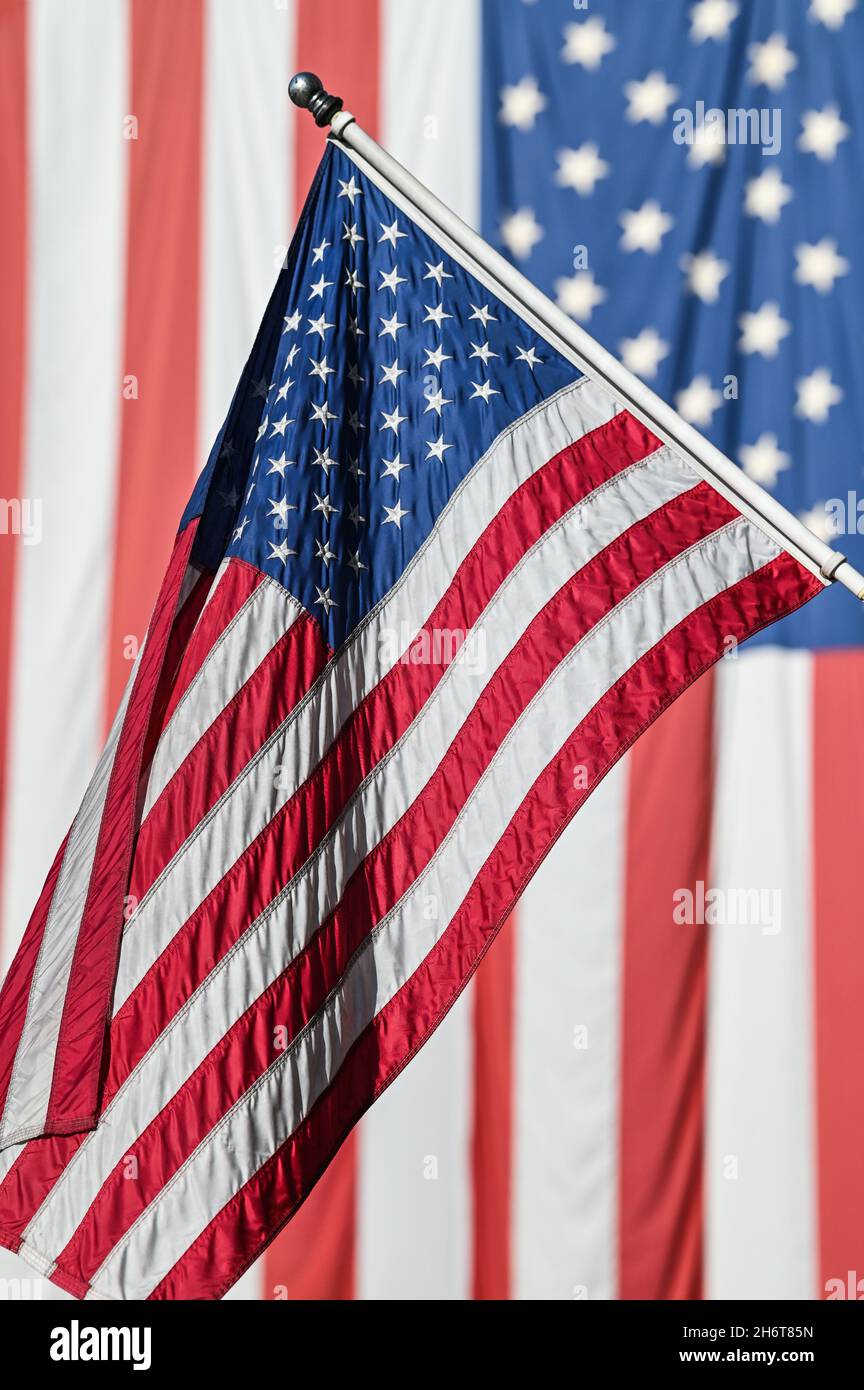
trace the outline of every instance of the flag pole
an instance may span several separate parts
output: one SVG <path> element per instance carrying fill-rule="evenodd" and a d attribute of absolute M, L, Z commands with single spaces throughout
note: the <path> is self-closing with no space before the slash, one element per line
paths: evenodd
<path fill-rule="evenodd" d="M 307 72 L 295 74 L 288 87 L 292 103 L 310 111 L 319 127 L 330 126 L 330 137 L 377 173 L 413 209 L 419 211 L 445 239 L 509 294 L 557 342 L 565 346 L 567 356 L 596 379 L 604 383 L 627 408 L 743 512 L 763 528 L 826 583 L 839 582 L 864 602 L 864 575 L 738 467 L 596 341 L 434 195 L 361 128 L 351 113 L 343 109 L 342 99 L 327 92 L 318 76 Z"/>

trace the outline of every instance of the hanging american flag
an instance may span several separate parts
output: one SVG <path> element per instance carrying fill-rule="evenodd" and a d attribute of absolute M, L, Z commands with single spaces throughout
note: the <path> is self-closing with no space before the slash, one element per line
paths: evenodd
<path fill-rule="evenodd" d="M 728 648 L 819 594 L 825 582 L 785 551 L 560 352 L 479 270 L 457 259 L 348 156 L 328 147 L 231 409 L 189 503 L 150 626 L 107 745 L 0 995 L 0 1227 L 3 1238 L 74 1294 L 118 1299 L 220 1297 L 290 1218 L 360 1116 L 417 1052 L 454 1002 L 533 872 L 583 801 L 632 742 Z"/>
<path fill-rule="evenodd" d="M 671 2 L 659 7 L 514 0 L 358 0 L 321 9 L 308 0 L 53 4 L 10 0 L 2 7 L 3 265 L 9 292 L 0 325 L 0 494 L 44 500 L 44 544 L 0 538 L 0 729 L 4 738 L 1 950 L 8 965 L 57 845 L 78 805 L 129 672 L 195 471 L 220 423 L 320 150 L 320 134 L 288 109 L 285 78 L 300 65 L 321 70 L 371 132 L 495 244 L 512 251 L 529 276 L 556 299 L 582 244 L 601 300 L 585 323 L 608 346 L 682 409 L 701 405 L 699 426 L 814 527 L 824 523 L 826 503 L 860 487 L 854 365 L 862 312 L 855 238 L 860 141 L 854 66 L 862 9 L 850 0 L 816 0 L 793 7 Z M 303 1209 L 240 1284 L 247 1296 L 814 1297 L 864 1261 L 860 1202 L 862 1079 L 855 1062 L 864 957 L 857 928 L 855 810 L 864 767 L 860 614 L 841 592 L 775 628 L 692 688 L 608 775 L 532 881 L 515 916 L 434 1038 L 349 1139 Z M 676 887 L 698 883 L 783 890 L 781 933 L 674 926 L 669 907 Z M 747 146 L 689 150 L 672 142 L 672 112 L 704 106 L 783 107 L 783 150 L 774 160 Z M 623 218 L 653 199 L 674 223 L 654 250 L 622 246 Z M 767 300 L 778 355 L 732 349 Z M 747 182 L 776 166 L 774 185 L 775 222 L 743 210 Z M 0 1251 L 0 1274 L 27 1275 L 27 1266 Z M 723 397 L 725 373 L 738 374 L 739 401 Z M 860 563 L 860 536 L 835 542 Z"/>

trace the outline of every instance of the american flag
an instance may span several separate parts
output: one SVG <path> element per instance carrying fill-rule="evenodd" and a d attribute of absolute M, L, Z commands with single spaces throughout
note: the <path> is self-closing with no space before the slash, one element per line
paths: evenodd
<path fill-rule="evenodd" d="M 18 296 L 4 325 L 5 496 L 44 496 L 48 545 L 4 549 L 3 631 L 10 648 L 4 850 L 4 941 L 7 960 L 45 874 L 46 835 L 64 833 L 92 768 L 92 750 L 125 682 L 203 437 L 215 435 L 269 286 L 292 203 L 311 180 L 321 135 L 286 118 L 284 79 L 297 66 L 316 67 L 390 149 L 573 311 L 595 299 L 589 329 L 643 372 L 721 444 L 755 474 L 793 508 L 819 518 L 826 498 L 854 489 L 851 353 L 838 354 L 840 306 L 854 307 L 854 259 L 844 238 L 854 122 L 813 52 L 844 60 L 854 6 L 815 4 L 782 18 L 788 51 L 799 60 L 780 93 L 786 142 L 776 162 L 745 146 L 692 164 L 664 121 L 630 119 L 676 88 L 675 104 L 751 105 L 747 48 L 768 43 L 781 21 L 729 5 L 679 6 L 675 35 L 610 3 L 580 16 L 570 5 L 358 4 L 318 17 L 311 5 L 156 4 L 6 7 L 7 272 Z M 862 966 L 847 902 L 855 900 L 850 814 L 862 762 L 853 723 L 860 683 L 854 606 L 837 593 L 786 624 L 788 649 L 740 653 L 678 704 L 604 782 L 540 872 L 470 988 L 434 1039 L 342 1151 L 302 1212 L 243 1283 L 248 1293 L 331 1296 L 814 1296 L 830 1276 L 861 1265 L 854 1187 L 859 1151 L 854 997 Z M 669 905 L 675 888 L 702 882 L 783 889 L 780 935 L 673 926 Z M 741 219 L 735 192 L 774 163 L 795 195 L 774 222 Z M 321 554 L 294 628 L 347 620 Z M 512 347 L 477 332 L 508 364 L 500 385 L 492 368 L 459 380 L 506 395 L 474 402 L 500 410 L 519 385 Z M 369 510 L 367 541 L 401 556 L 418 534 Z M 798 144 L 804 115 L 840 103 L 815 135 L 823 154 Z M 292 500 L 290 467 L 284 491 L 271 474 L 264 509 Z M 343 549 L 353 493 L 329 519 Z M 729 187 L 724 235 L 704 234 Z M 386 502 L 408 510 L 409 469 Z M 795 275 L 798 246 L 810 246 L 809 283 Z M 587 247 L 590 282 L 576 279 L 575 248 Z M 825 140 L 838 121 L 850 129 L 829 159 Z M 732 344 L 777 339 L 774 358 Z M 351 469 L 313 471 L 350 491 Z M 272 534 L 290 550 L 293 514 Z M 721 395 L 727 374 L 739 376 L 738 401 Z M 424 353 L 410 352 L 403 369 L 415 378 Z M 105 652 L 105 684 L 92 678 Z"/>

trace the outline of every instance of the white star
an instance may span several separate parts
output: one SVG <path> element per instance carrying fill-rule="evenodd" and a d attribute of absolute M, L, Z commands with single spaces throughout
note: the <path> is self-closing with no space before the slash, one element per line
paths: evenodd
<path fill-rule="evenodd" d="M 396 387 L 399 376 L 405 374 L 405 369 L 399 368 L 398 358 L 396 358 L 393 363 L 389 366 L 382 364 L 382 375 L 378 384 L 388 383 Z"/>
<path fill-rule="evenodd" d="M 714 413 L 722 403 L 722 395 L 713 389 L 707 375 L 701 374 L 695 377 L 687 387 L 675 396 L 675 407 L 684 419 L 694 424 L 704 426 L 710 425 Z"/>
<path fill-rule="evenodd" d="M 268 384 L 265 379 L 261 378 L 256 381 L 253 380 L 252 385 L 251 397 L 266 400 L 268 392 Z"/>
<path fill-rule="evenodd" d="M 248 516 L 243 519 L 238 527 L 234 531 L 232 537 L 233 540 L 238 542 L 242 539 L 243 533 L 248 525 L 250 520 Z"/>
<path fill-rule="evenodd" d="M 796 381 L 797 399 L 795 409 L 797 415 L 814 423 L 824 423 L 831 408 L 843 399 L 843 390 L 832 382 L 830 369 L 822 367 L 814 370 L 811 374 Z"/>
<path fill-rule="evenodd" d="M 577 63 L 587 70 L 595 70 L 600 66 L 602 59 L 616 47 L 616 40 L 610 33 L 606 32 L 603 18 L 592 17 L 584 21 L 566 25 L 564 30 L 565 46 L 561 54 L 562 60 L 567 63 Z"/>
<path fill-rule="evenodd" d="M 547 99 L 539 89 L 536 79 L 530 75 L 522 78 L 517 84 L 504 87 L 501 92 L 501 106 L 498 119 L 504 124 L 525 131 L 532 129 L 538 114 L 547 107 Z"/>
<path fill-rule="evenodd" d="M 284 317 L 284 322 L 283 333 L 295 331 L 299 327 L 301 318 L 299 309 L 293 314 Z"/>
<path fill-rule="evenodd" d="M 472 381 L 471 384 L 474 389 L 469 399 L 479 398 L 488 404 L 491 395 L 501 393 L 491 387 L 491 382 L 487 381 L 481 384 Z"/>
<path fill-rule="evenodd" d="M 399 284 L 408 282 L 405 278 L 398 275 L 398 267 L 394 266 L 388 273 L 382 270 L 378 271 L 381 276 L 381 283 L 378 288 L 380 290 L 388 289 L 395 293 Z"/>
<path fill-rule="evenodd" d="M 566 312 L 579 321 L 589 321 L 595 308 L 607 299 L 607 292 L 603 287 L 596 284 L 592 271 L 579 271 L 571 277 L 556 279 L 555 284 L 556 303 Z"/>
<path fill-rule="evenodd" d="M 361 430 L 366 428 L 365 424 L 361 422 L 357 410 L 350 410 L 348 416 L 348 425 L 356 435 Z"/>
<path fill-rule="evenodd" d="M 276 398 L 276 402 L 287 400 L 287 395 L 290 389 L 294 384 L 294 380 L 289 377 L 288 376 L 278 392 Z"/>
<path fill-rule="evenodd" d="M 286 368 L 290 367 L 293 363 L 299 351 L 299 345 L 294 344 L 286 355 L 285 360 Z M 299 313 L 298 315 L 298 323 L 299 321 Z"/>
<path fill-rule="evenodd" d="M 323 239 L 319 246 L 313 249 L 313 264 L 319 262 L 323 262 L 324 251 L 330 247 L 331 243 Z"/>
<path fill-rule="evenodd" d="M 409 417 L 400 415 L 397 405 L 392 412 L 380 411 L 384 419 L 384 423 L 379 428 L 379 432 L 388 428 L 398 435 L 399 426 Z"/>
<path fill-rule="evenodd" d="M 354 479 L 358 481 L 360 476 L 366 476 L 365 471 L 359 467 L 359 459 L 355 457 L 351 457 L 349 464 L 349 471 Z"/>
<path fill-rule="evenodd" d="M 394 524 L 401 532 L 401 524 L 403 517 L 410 514 L 410 510 L 402 509 L 398 497 L 394 507 L 389 507 L 384 504 L 385 519 L 382 524 Z"/>
<path fill-rule="evenodd" d="M 317 319 L 308 319 L 309 327 L 307 331 L 307 336 L 313 333 L 317 333 L 323 339 L 326 332 L 335 326 L 325 320 L 327 315 L 323 314 Z"/>
<path fill-rule="evenodd" d="M 828 502 L 816 502 L 818 503 L 807 512 L 799 512 L 799 518 L 806 526 L 808 531 L 812 531 L 822 541 L 831 541 L 838 533 L 838 524 L 834 515 L 828 512 Z"/>
<path fill-rule="evenodd" d="M 534 345 L 526 349 L 521 347 L 516 347 L 516 360 L 526 363 L 532 371 L 537 364 L 541 364 L 543 360 L 537 356 Z"/>
<path fill-rule="evenodd" d="M 719 40 L 727 38 L 729 29 L 739 10 L 739 5 L 732 0 L 701 0 L 690 8 L 691 26 L 690 39 L 697 44 L 709 39 Z"/>
<path fill-rule="evenodd" d="M 338 509 L 331 503 L 327 495 L 321 496 L 313 492 L 316 504 L 313 508 L 313 512 L 322 512 L 328 521 L 331 514 L 338 513 Z"/>
<path fill-rule="evenodd" d="M 426 360 L 423 365 L 431 365 L 440 371 L 441 363 L 445 360 L 451 360 L 451 356 L 444 353 L 440 345 L 433 350 L 428 348 L 424 349 L 426 356 Z"/>
<path fill-rule="evenodd" d="M 309 418 L 310 422 L 320 422 L 326 429 L 328 420 L 336 419 L 337 415 L 333 412 L 329 411 L 328 403 L 326 399 L 320 404 L 312 404 L 312 412 Z"/>
<path fill-rule="evenodd" d="M 398 223 L 396 219 L 388 226 L 380 222 L 382 233 L 378 240 L 379 244 L 387 240 L 395 250 L 397 240 L 407 235 L 398 228 Z"/>
<path fill-rule="evenodd" d="M 315 545 L 316 549 L 314 558 L 322 561 L 326 568 L 335 556 L 335 552 L 330 549 L 328 541 L 315 540 Z"/>
<path fill-rule="evenodd" d="M 365 378 L 360 375 L 357 362 L 351 364 L 347 373 L 348 380 L 351 382 L 355 389 L 365 382 Z"/>
<path fill-rule="evenodd" d="M 718 165 L 724 163 L 726 147 L 726 133 L 725 122 L 713 121 L 702 121 L 695 129 L 688 149 L 687 160 L 690 166 L 697 169 L 710 165 Z"/>
<path fill-rule="evenodd" d="M 310 376 L 318 376 L 325 382 L 327 374 L 333 374 L 334 370 L 327 365 L 327 358 L 325 354 L 319 362 L 310 356 L 309 360 L 312 362 L 312 369 L 309 373 Z"/>
<path fill-rule="evenodd" d="M 313 447 L 315 456 L 313 460 L 313 466 L 319 466 L 324 470 L 325 475 L 329 475 L 329 468 L 338 466 L 336 461 L 331 456 L 327 447 L 322 450 Z"/>
<path fill-rule="evenodd" d="M 443 260 L 435 265 L 426 261 L 427 272 L 422 279 L 434 279 L 440 288 L 443 284 L 443 278 L 453 278 L 451 274 L 444 269 L 444 265 Z"/>
<path fill-rule="evenodd" d="M 679 262 L 687 277 L 687 288 L 705 303 L 714 303 L 718 300 L 720 284 L 729 273 L 729 264 L 717 257 L 709 248 L 694 255 L 684 255 Z"/>
<path fill-rule="evenodd" d="M 296 460 L 288 459 L 283 450 L 281 457 L 268 460 L 270 464 L 268 471 L 268 476 L 277 472 L 280 477 L 284 479 L 284 472 L 286 467 L 294 467 Z"/>
<path fill-rule="evenodd" d="M 794 197 L 791 188 L 784 184 L 779 170 L 771 168 L 759 176 L 748 181 L 745 186 L 745 212 L 749 215 L 757 217 L 767 224 L 778 223 L 783 207 Z"/>
<path fill-rule="evenodd" d="M 761 434 L 753 445 L 742 445 L 739 451 L 739 456 L 745 472 L 750 478 L 766 487 L 773 487 L 776 483 L 778 474 L 789 467 L 790 461 L 789 455 L 779 449 L 776 435 L 768 431 Z"/>
<path fill-rule="evenodd" d="M 351 554 L 347 562 L 350 568 L 358 575 L 361 570 L 366 570 L 368 567 L 359 560 L 359 549 L 349 553 Z"/>
<path fill-rule="evenodd" d="M 287 521 L 287 512 L 297 510 L 296 506 L 289 503 L 285 497 L 276 500 L 268 498 L 271 510 L 267 513 L 268 519 L 270 516 L 277 518 L 280 529 L 284 529 Z"/>
<path fill-rule="evenodd" d="M 331 597 L 329 585 L 326 589 L 322 589 L 318 586 L 315 586 L 316 590 L 316 595 L 315 604 L 320 605 L 324 607 L 325 613 L 329 615 L 330 609 L 338 605 L 336 601 Z"/>
<path fill-rule="evenodd" d="M 357 292 L 365 287 L 364 283 L 360 281 L 358 271 L 351 269 L 346 269 L 346 275 L 345 286 L 348 288 L 356 295 Z"/>
<path fill-rule="evenodd" d="M 499 357 L 499 354 L 491 350 L 490 344 L 486 343 L 479 345 L 473 343 L 472 341 L 471 346 L 472 350 L 469 355 L 470 358 L 478 358 L 482 360 L 484 364 L 488 364 L 490 357 Z"/>
<path fill-rule="evenodd" d="M 554 181 L 560 186 L 573 188 L 579 195 L 587 196 L 593 194 L 597 180 L 607 176 L 611 170 L 609 164 L 599 157 L 598 148 L 593 142 L 586 142 L 576 149 L 562 149 L 557 154 L 559 165 Z"/>
<path fill-rule="evenodd" d="M 488 304 L 481 306 L 475 306 L 472 302 L 470 306 L 472 311 L 469 316 L 469 321 L 474 320 L 479 321 L 485 329 L 490 321 L 497 321 L 497 316 L 491 313 Z"/>
<path fill-rule="evenodd" d="M 544 235 L 543 229 L 537 221 L 532 209 L 524 207 L 504 218 L 500 225 L 500 236 L 502 241 L 513 256 L 520 260 L 526 260 L 530 255 L 534 246 Z"/>
<path fill-rule="evenodd" d="M 287 540 L 283 540 L 277 545 L 272 542 L 268 542 L 271 552 L 267 559 L 270 560 L 278 560 L 282 563 L 285 564 L 290 556 L 297 554 L 297 551 L 288 546 Z"/>
<path fill-rule="evenodd" d="M 625 339 L 618 345 L 621 358 L 628 370 L 646 379 L 650 379 L 656 376 L 659 364 L 669 353 L 669 345 L 659 335 L 654 327 L 645 327 L 635 338 Z"/>
<path fill-rule="evenodd" d="M 423 413 L 427 413 L 432 409 L 440 416 L 444 405 L 452 403 L 452 401 L 443 397 L 443 393 L 439 385 L 439 389 L 433 393 L 428 393 L 426 397 L 427 403 Z"/>
<path fill-rule="evenodd" d="M 648 200 L 637 211 L 624 211 L 618 219 L 624 230 L 620 240 L 622 248 L 629 252 L 640 250 L 652 255 L 660 250 L 662 238 L 674 224 L 674 219 L 663 211 L 655 200 Z"/>
<path fill-rule="evenodd" d="M 404 469 L 410 465 L 401 463 L 400 458 L 400 454 L 398 451 L 391 460 L 381 459 L 385 469 L 380 476 L 382 479 L 389 476 L 398 482 L 400 473 Z"/>
<path fill-rule="evenodd" d="M 339 198 L 346 197 L 353 208 L 356 197 L 362 194 L 362 189 L 356 184 L 353 174 L 348 181 L 338 180 L 340 187 Z"/>
<path fill-rule="evenodd" d="M 397 333 L 407 325 L 398 320 L 398 315 L 395 313 L 389 320 L 381 316 L 380 321 L 383 326 L 379 332 L 378 336 L 390 335 L 395 342 Z"/>
<path fill-rule="evenodd" d="M 811 22 L 820 22 L 828 28 L 834 30 L 840 29 L 848 16 L 856 8 L 857 0 L 811 0 L 808 16 Z"/>
<path fill-rule="evenodd" d="M 751 64 L 747 79 L 756 84 L 764 84 L 772 90 L 781 90 L 785 85 L 788 75 L 797 67 L 798 59 L 788 47 L 786 37 L 781 33 L 773 33 L 764 43 L 755 43 L 748 46 L 748 57 Z"/>
<path fill-rule="evenodd" d="M 354 248 L 358 242 L 362 242 L 366 239 L 358 232 L 356 222 L 350 225 L 346 222 L 343 222 L 343 235 L 342 239 L 349 241 L 351 247 Z"/>
<path fill-rule="evenodd" d="M 797 283 L 811 286 L 823 294 L 833 290 L 835 278 L 849 273 L 850 262 L 838 254 L 836 241 L 824 237 L 820 242 L 813 244 L 801 243 L 795 249 L 795 255 L 798 262 L 794 276 Z"/>
<path fill-rule="evenodd" d="M 829 104 L 820 111 L 813 110 L 805 111 L 802 117 L 802 132 L 798 141 L 799 148 L 805 152 L 812 153 L 824 162 L 831 162 L 836 156 L 838 144 L 849 136 L 850 128 L 840 119 L 838 107 L 834 104 Z"/>
<path fill-rule="evenodd" d="M 311 285 L 310 290 L 309 299 L 316 297 L 323 297 L 324 290 L 328 287 L 332 286 L 333 282 L 325 281 L 323 274 L 320 279 Z"/>
<path fill-rule="evenodd" d="M 448 319 L 453 316 L 445 312 L 442 304 L 435 306 L 424 305 L 426 312 L 423 322 L 434 322 L 440 329 L 444 319 Z"/>
<path fill-rule="evenodd" d="M 427 441 L 427 447 L 429 451 L 426 456 L 427 460 L 430 458 L 435 457 L 442 461 L 444 457 L 444 452 L 453 446 L 445 442 L 443 436 L 435 441 Z"/>
<path fill-rule="evenodd" d="M 745 354 L 756 352 L 767 358 L 776 356 L 779 348 L 780 341 L 790 333 L 791 325 L 781 316 L 776 302 L 766 300 L 757 312 L 746 312 L 739 317 L 739 323 L 742 333 L 739 343 L 739 350 Z"/>
<path fill-rule="evenodd" d="M 365 522 L 365 517 L 360 514 L 359 505 L 355 503 L 349 510 L 347 518 L 349 523 L 358 528 Z"/>
<path fill-rule="evenodd" d="M 294 423 L 286 414 L 272 424 L 272 431 L 270 439 L 277 435 L 284 437 L 285 432 L 287 425 Z"/>
<path fill-rule="evenodd" d="M 679 94 L 679 89 L 667 81 L 665 76 L 660 70 L 652 70 L 644 80 L 627 82 L 624 89 L 629 104 L 625 114 L 628 120 L 635 124 L 646 120 L 655 125 L 662 125 L 666 120 L 668 108 Z"/>

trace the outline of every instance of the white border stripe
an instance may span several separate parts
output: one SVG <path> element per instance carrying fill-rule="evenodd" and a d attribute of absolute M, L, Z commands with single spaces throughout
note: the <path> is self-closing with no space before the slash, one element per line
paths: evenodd
<path fill-rule="evenodd" d="M 780 929 L 718 924 L 710 928 L 706 1154 L 707 1296 L 711 1298 L 810 1299 L 816 1287 L 814 1038 L 812 1021 L 811 768 L 812 747 L 811 654 L 762 648 L 719 663 L 717 686 L 718 764 L 711 886 L 724 889 L 776 889 L 781 895 Z"/>
<path fill-rule="evenodd" d="M 236 1191 L 258 1170 L 260 1155 L 270 1156 L 292 1133 L 336 1075 L 346 1055 L 369 1021 L 388 1003 L 422 963 L 452 919 L 478 873 L 535 780 L 596 702 L 664 633 L 713 596 L 777 556 L 778 547 L 743 517 L 683 554 L 621 604 L 580 642 L 551 676 L 502 745 L 429 866 L 367 940 L 321 1012 L 212 1131 L 111 1252 L 94 1279 L 94 1287 L 107 1296 L 146 1297 Z M 423 911 L 430 897 L 439 905 L 437 918 Z M 232 1168 L 226 1156 L 237 1156 Z"/>

